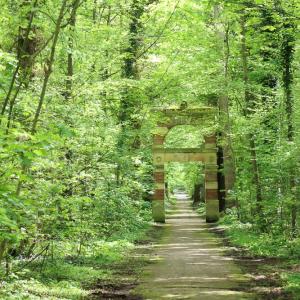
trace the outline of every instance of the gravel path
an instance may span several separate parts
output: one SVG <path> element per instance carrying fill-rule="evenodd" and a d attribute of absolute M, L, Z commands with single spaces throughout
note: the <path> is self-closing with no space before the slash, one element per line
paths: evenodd
<path fill-rule="evenodd" d="M 140 285 L 135 289 L 134 293 L 141 295 L 145 299 L 153 300 L 168 299 L 229 300 L 254 299 L 254 295 L 252 295 L 242 292 L 248 280 L 241 270 L 231 257 L 227 256 L 221 238 L 215 235 L 210 228 L 211 227 L 194 212 L 185 194 L 177 194 L 178 201 L 175 209 L 168 214 L 166 225 L 164 225 L 162 237 L 155 246 L 154 254 L 156 262 L 146 267 Z"/>

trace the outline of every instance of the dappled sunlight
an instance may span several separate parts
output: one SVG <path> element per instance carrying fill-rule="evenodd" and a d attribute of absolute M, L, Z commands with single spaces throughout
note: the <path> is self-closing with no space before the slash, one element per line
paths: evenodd
<path fill-rule="evenodd" d="M 152 261 L 162 261 L 164 258 L 160 256 L 153 256 L 155 257 L 150 257 L 149 260 Z"/>
<path fill-rule="evenodd" d="M 214 281 L 227 281 L 231 278 L 229 276 L 227 277 L 213 277 L 200 276 L 196 277 L 181 277 L 163 278 L 157 278 L 153 281 L 158 282 L 175 282 L 180 281 L 189 282 L 193 282 Z"/>
<path fill-rule="evenodd" d="M 178 209 L 172 209 L 174 210 L 168 209 L 167 208 L 166 212 L 168 216 L 168 213 L 178 213 Z M 180 210 L 181 215 L 183 213 L 190 213 L 190 210 Z"/>
<path fill-rule="evenodd" d="M 0 290 L 0 299 L 56 300 L 95 299 L 141 299 L 150 300 L 173 299 L 243 299 L 237 291 L 243 288 L 250 290 L 249 285 L 240 282 L 244 272 L 254 269 L 250 284 L 275 286 L 281 283 L 284 292 L 300 294 L 300 171 L 300 0 L 0 0 Z M 130 297 L 130 292 L 138 284 L 142 291 L 137 297 Z"/>
<path fill-rule="evenodd" d="M 198 232 L 202 232 L 202 231 L 206 232 L 208 230 L 205 228 L 192 228 L 194 229 L 190 228 L 181 228 L 183 229 L 179 229 L 179 231 L 183 231 Z"/>
<path fill-rule="evenodd" d="M 194 265 L 209 266 L 222 266 L 222 264 L 221 263 L 217 263 L 213 262 L 209 261 L 211 262 L 188 262 L 185 264 L 190 265 Z"/>
<path fill-rule="evenodd" d="M 162 298 L 171 299 L 189 299 L 190 297 L 190 295 L 173 294 L 172 294 L 166 294 L 168 295 L 163 295 Z"/>
<path fill-rule="evenodd" d="M 189 246 L 196 246 L 211 245 L 216 245 L 214 244 L 211 243 L 211 244 L 203 242 L 201 240 L 198 242 L 190 242 L 174 243 L 168 243 L 161 246 L 165 246 L 167 247 L 172 246 L 170 247 L 174 246 L 186 245 Z"/>
<path fill-rule="evenodd" d="M 171 294 L 163 295 L 162 298 L 167 299 L 191 299 L 189 298 L 193 297 L 197 296 L 197 293 L 180 294 L 173 294 L 169 293 Z"/>
<path fill-rule="evenodd" d="M 229 290 L 211 290 L 209 291 L 203 291 L 200 293 L 199 294 L 211 295 L 212 296 L 218 295 L 222 296 L 233 295 L 241 295 L 239 296 L 247 295 L 247 294 L 242 292 Z"/>
<path fill-rule="evenodd" d="M 212 259 L 214 259 L 226 261 L 230 261 L 239 260 L 237 258 L 231 257 L 224 257 L 226 256 L 222 257 L 216 256 L 211 256 Z"/>
<path fill-rule="evenodd" d="M 153 259 L 156 263 L 147 267 L 147 279 L 136 289 L 143 292 L 147 299 L 196 299 L 227 299 L 240 300 L 240 296 L 245 294 L 235 291 L 239 286 L 248 279 L 234 263 L 236 259 L 225 255 L 225 251 L 229 248 L 224 247 L 221 240 L 215 234 L 210 231 L 211 227 L 206 225 L 191 208 L 188 202 L 182 201 L 177 206 L 178 211 L 174 217 L 169 224 L 168 230 L 165 231 L 164 239 L 159 243 L 151 245 L 158 256 Z"/>
<path fill-rule="evenodd" d="M 184 219 L 188 218 L 188 221 L 186 222 L 191 222 L 193 218 L 194 219 L 196 219 L 199 217 L 188 214 L 177 214 L 175 215 L 169 216 L 168 215 L 166 219 L 168 223 L 168 220 L 172 220 L 176 219 L 176 220 L 180 219 Z"/>

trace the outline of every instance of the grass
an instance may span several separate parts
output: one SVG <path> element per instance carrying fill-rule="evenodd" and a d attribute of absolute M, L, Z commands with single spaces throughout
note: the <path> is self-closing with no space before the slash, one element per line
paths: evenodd
<path fill-rule="evenodd" d="M 119 243 L 102 243 L 103 253 L 101 255 L 81 257 L 69 257 L 54 259 L 47 258 L 43 262 L 39 261 L 30 264 L 27 269 L 24 269 L 20 272 L 13 273 L 11 276 L 1 283 L 0 299 L 77 299 L 81 299 L 89 294 L 87 287 L 99 280 L 110 280 L 114 275 L 111 266 L 124 262 L 128 253 L 134 248 L 129 243 L 125 248 L 123 242 L 121 252 Z"/>
<path fill-rule="evenodd" d="M 46 283 L 42 283 L 34 278 L 28 279 L 18 280 L 8 283 L 2 283 L 0 295 L 2 300 L 21 299 L 49 299 L 53 300 L 60 299 L 81 299 L 88 295 L 88 291 L 84 290 L 79 284 L 73 282 L 67 281 L 55 281 Z"/>
<path fill-rule="evenodd" d="M 202 217 L 205 217 L 206 213 L 206 207 L 205 203 L 200 203 L 197 209 L 197 213 Z"/>
<path fill-rule="evenodd" d="M 277 230 L 277 233 L 271 232 L 261 232 L 255 227 L 250 223 L 243 223 L 239 221 L 233 212 L 229 211 L 229 214 L 224 215 L 220 220 L 219 223 L 225 230 L 226 234 L 234 245 L 247 249 L 248 253 L 254 256 L 261 256 L 283 258 L 291 258 L 291 257 L 296 259 L 300 258 L 300 239 L 295 239 L 291 240 L 286 237 L 280 230 Z"/>
<path fill-rule="evenodd" d="M 166 198 L 166 205 L 171 207 L 176 205 L 177 201 L 177 198 L 173 195 L 171 194 L 170 196 Z"/>
<path fill-rule="evenodd" d="M 35 252 L 40 254 L 42 249 L 49 249 L 40 257 L 31 262 L 27 260 L 14 260 L 11 274 L 7 277 L 4 273 L 4 265 L 0 267 L 0 300 L 24 299 L 29 300 L 41 299 L 46 300 L 66 299 L 73 300 L 86 298 L 99 283 L 119 285 L 124 276 L 130 281 L 142 264 L 142 259 L 134 257 L 136 247 L 135 244 L 138 241 L 147 241 L 150 224 L 150 204 L 145 202 L 142 212 L 134 219 L 130 219 L 106 240 L 92 241 L 86 242 L 87 244 L 82 246 L 80 256 L 77 252 L 78 246 L 78 241 L 53 241 L 51 245 L 39 245 Z"/>
<path fill-rule="evenodd" d="M 227 214 L 218 223 L 225 229 L 225 233 L 232 245 L 242 248 L 247 254 L 255 257 L 276 258 L 280 259 L 280 263 L 279 270 L 284 289 L 293 295 L 293 299 L 300 299 L 300 267 L 299 263 L 300 253 L 300 239 L 289 240 L 282 234 L 259 233 L 250 223 L 240 223 L 233 214 Z"/>
<path fill-rule="evenodd" d="M 89 295 L 90 291 L 97 282 L 116 282 L 122 275 L 119 270 L 129 268 L 128 264 L 132 262 L 132 253 L 135 248 L 134 244 L 125 240 L 111 241 L 99 241 L 94 243 L 92 247 L 85 251 L 84 255 L 77 256 L 64 253 L 70 253 L 71 244 L 66 244 L 57 243 L 56 251 L 53 259 L 49 257 L 44 258 L 39 261 L 34 261 L 18 272 L 15 270 L 23 268 L 21 263 L 14 261 L 14 267 L 15 271 L 10 275 L 0 282 L 0 300 L 25 299 L 31 300 L 40 299 L 46 300 L 67 299 L 72 300 L 83 299 Z M 139 239 L 145 234 L 146 226 L 143 231 L 139 233 Z M 59 253 L 63 247 L 65 252 Z"/>
<path fill-rule="evenodd" d="M 11 276 L 1 283 L 0 298 L 5 299 L 81 299 L 89 293 L 84 287 L 88 282 L 108 278 L 112 275 L 110 271 L 98 265 L 98 270 L 88 265 L 83 264 L 79 265 L 63 260 L 46 260 L 44 263 L 44 270 L 39 270 L 42 266 L 42 264 L 38 262 L 33 264 L 28 268 L 19 273 L 13 273 Z"/>
<path fill-rule="evenodd" d="M 296 272 L 295 271 L 291 272 L 285 272 L 281 274 L 281 277 L 285 283 L 285 289 L 293 295 L 293 298 L 299 300 L 300 298 L 300 271 Z"/>

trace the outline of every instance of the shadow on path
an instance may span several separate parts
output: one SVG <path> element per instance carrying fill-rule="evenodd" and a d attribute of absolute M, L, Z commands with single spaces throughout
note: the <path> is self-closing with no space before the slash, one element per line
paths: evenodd
<path fill-rule="evenodd" d="M 241 270 L 234 262 L 234 258 L 227 256 L 221 238 L 214 234 L 211 225 L 206 224 L 197 214 L 192 208 L 190 202 L 185 194 L 177 194 L 177 204 L 175 209 L 169 212 L 166 224 L 164 225 L 162 237 L 154 246 L 154 257 L 155 263 L 150 265 L 145 268 L 139 285 L 135 288 L 133 293 L 149 300 L 169 299 L 226 300 L 254 299 L 254 295 L 248 294 L 243 291 L 248 282 L 248 280 Z"/>

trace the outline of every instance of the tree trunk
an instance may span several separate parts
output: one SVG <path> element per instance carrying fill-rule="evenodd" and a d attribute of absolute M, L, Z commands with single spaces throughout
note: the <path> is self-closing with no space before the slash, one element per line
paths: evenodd
<path fill-rule="evenodd" d="M 220 96 L 218 100 L 219 120 L 221 128 L 221 131 L 219 135 L 219 138 L 223 147 L 219 146 L 218 152 L 223 155 L 222 162 L 222 166 L 218 166 L 223 170 L 223 176 L 219 175 L 220 184 L 222 185 L 222 189 L 225 191 L 225 195 L 220 195 L 220 197 L 228 197 L 228 191 L 231 191 L 233 189 L 235 178 L 235 169 L 234 156 L 231 139 L 231 122 L 229 112 L 230 108 L 229 103 L 228 89 L 229 73 L 228 69 L 229 65 L 230 54 L 229 35 L 230 25 L 226 23 L 219 24 L 225 29 L 220 29 L 220 26 L 216 26 L 215 30 L 219 41 L 223 48 L 223 67 L 224 87 L 223 92 Z M 217 21 L 221 13 L 222 8 L 218 4 L 214 8 L 214 17 Z M 222 203 L 220 208 L 225 210 L 225 203 Z M 225 181 L 224 183 L 221 183 L 221 179 Z M 221 202 L 225 202 L 225 198 L 221 201 Z"/>
<path fill-rule="evenodd" d="M 225 197 L 226 199 L 225 186 L 224 166 L 224 151 L 222 147 L 218 146 L 217 149 L 217 159 L 218 171 L 217 176 L 218 186 L 218 190 L 219 208 L 220 212 L 226 211 L 225 210 L 226 206 Z"/>
<path fill-rule="evenodd" d="M 200 183 L 196 183 L 194 186 L 193 199 L 193 206 L 196 207 L 201 203 L 201 189 L 203 186 L 204 185 Z"/>
<path fill-rule="evenodd" d="M 243 78 L 245 90 L 244 98 L 246 107 L 244 111 L 245 116 L 247 117 L 251 115 L 254 105 L 253 96 L 250 90 L 249 81 L 248 58 L 248 53 L 246 35 L 246 17 L 247 16 L 243 15 L 240 22 L 241 26 L 242 33 L 241 48 L 241 54 L 243 69 Z M 248 135 L 250 150 L 251 162 L 253 174 L 252 180 L 256 190 L 256 213 L 262 218 L 262 192 L 260 179 L 259 174 L 259 169 L 257 159 L 255 137 L 253 133 L 251 133 Z"/>
<path fill-rule="evenodd" d="M 293 119 L 294 111 L 293 84 L 293 63 L 295 47 L 296 33 L 297 27 L 295 23 L 294 18 L 289 15 L 281 6 L 281 1 L 277 1 L 277 8 L 283 19 L 284 20 L 282 32 L 283 32 L 281 47 L 281 58 L 282 70 L 283 72 L 282 77 L 284 92 L 285 103 L 287 124 L 287 138 L 288 142 L 293 143 L 294 141 L 294 121 Z M 294 166 L 292 166 L 289 179 L 290 183 L 291 192 L 293 200 L 291 208 L 291 228 L 292 236 L 296 238 L 297 208 L 296 178 L 296 170 Z M 292 4 L 290 4 L 292 11 Z"/>
<path fill-rule="evenodd" d="M 66 100 L 68 100 L 72 98 L 73 77 L 74 73 L 73 64 L 73 56 L 74 40 L 74 36 L 76 21 L 76 16 L 78 8 L 79 8 L 80 0 L 75 0 L 72 6 L 70 19 L 69 22 L 69 33 L 68 44 L 67 65 L 67 69 L 66 90 L 65 96 Z"/>
<path fill-rule="evenodd" d="M 137 65 L 137 61 L 138 51 L 140 47 L 140 39 L 139 35 L 142 28 L 141 19 L 145 9 L 145 4 L 138 0 L 133 0 L 130 11 L 129 40 L 129 45 L 125 51 L 126 55 L 123 64 L 122 77 L 127 79 L 138 80 L 139 78 L 139 74 Z M 136 111 L 140 109 L 141 103 L 136 100 L 136 96 L 134 94 L 134 87 L 126 87 L 123 92 L 121 99 L 119 117 L 119 121 L 122 128 L 122 132 L 120 138 L 119 145 L 121 149 L 126 142 L 127 136 L 127 131 L 132 130 L 138 130 L 141 126 L 140 122 L 134 116 Z M 130 146 L 134 149 L 138 149 L 140 146 L 140 141 L 139 137 L 135 137 L 134 141 L 128 141 Z"/>
<path fill-rule="evenodd" d="M 0 263 L 1 263 L 4 257 L 6 251 L 7 241 L 8 240 L 2 240 L 0 243 Z"/>
<path fill-rule="evenodd" d="M 225 143 L 223 148 L 224 156 L 223 154 L 224 160 L 225 181 L 226 197 L 228 196 L 228 191 L 231 191 L 233 188 L 235 180 L 235 164 L 234 155 L 231 138 L 231 123 L 229 111 L 230 111 L 228 91 L 229 71 L 228 72 L 230 54 L 229 35 L 229 26 L 228 24 L 225 30 L 224 41 L 225 46 L 224 61 L 224 71 L 225 89 L 225 93 L 221 97 L 219 104 L 219 108 L 220 112 L 223 116 L 224 120 L 223 119 L 224 127 Z"/>
<path fill-rule="evenodd" d="M 57 17 L 56 24 L 53 39 L 50 55 L 46 62 L 45 61 L 44 70 L 45 74 L 42 89 L 39 100 L 38 106 L 35 113 L 34 119 L 32 125 L 31 132 L 33 135 L 36 131 L 37 123 L 39 119 L 45 96 L 48 83 L 50 76 L 52 72 L 52 68 L 55 56 L 56 46 L 61 27 L 61 23 L 62 23 L 64 17 L 64 13 L 67 2 L 67 0 L 63 0 L 61 6 L 58 18 Z"/>
<path fill-rule="evenodd" d="M 26 70 L 26 65 L 25 60 L 31 60 L 31 51 L 29 54 L 28 52 L 30 41 L 30 34 L 32 30 L 33 24 L 33 20 L 36 12 L 35 8 L 36 8 L 39 0 L 34 0 L 30 13 L 27 18 L 28 20 L 28 25 L 23 35 L 20 29 L 19 37 L 18 58 L 18 62 L 11 81 L 8 92 L 3 102 L 1 111 L 1 115 L 4 115 L 6 109 L 9 102 L 10 102 L 10 111 L 12 110 L 17 96 L 22 84 L 22 81 L 26 78 L 28 74 L 28 70 Z M 17 90 L 12 100 L 10 100 L 11 95 L 13 91 L 15 83 L 17 79 L 19 72 L 22 67 L 25 68 L 25 72 L 23 80 L 20 80 L 18 85 Z M 22 44 L 19 43 L 22 36 Z M 12 112 L 10 112 L 11 117 Z M 10 123 L 10 116 L 9 121 Z M 8 125 L 9 128 L 9 122 Z"/>

